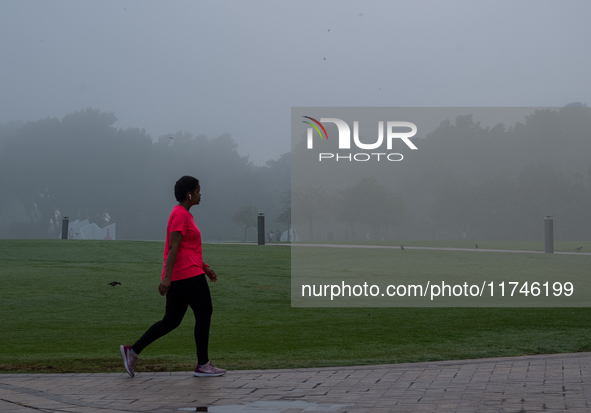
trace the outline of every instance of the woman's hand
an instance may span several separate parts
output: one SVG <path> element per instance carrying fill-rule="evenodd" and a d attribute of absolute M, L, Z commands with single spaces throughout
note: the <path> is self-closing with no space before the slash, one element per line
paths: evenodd
<path fill-rule="evenodd" d="M 170 287 L 171 283 L 171 281 L 170 280 L 165 278 L 166 279 L 163 279 L 158 287 L 159 294 L 160 293 L 163 297 L 167 293 Z"/>
<path fill-rule="evenodd" d="M 204 270 L 206 275 L 212 283 L 217 281 L 217 275 L 210 267 L 206 267 Z"/>

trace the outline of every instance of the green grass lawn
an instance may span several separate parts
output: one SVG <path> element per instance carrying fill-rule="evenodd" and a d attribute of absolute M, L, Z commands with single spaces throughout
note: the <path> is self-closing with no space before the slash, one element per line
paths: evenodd
<path fill-rule="evenodd" d="M 219 275 L 219 282 L 210 285 L 214 306 L 210 343 L 210 357 L 218 366 L 230 369 L 281 368 L 409 362 L 566 352 L 591 351 L 591 308 L 292 308 L 290 304 L 290 248 L 252 245 L 204 245 L 204 258 Z M 0 321 L 0 372 L 101 372 L 122 371 L 118 345 L 132 343 L 154 322 L 162 318 L 165 299 L 157 293 L 162 266 L 163 242 L 30 240 L 0 241 Z M 141 355 L 136 371 L 173 371 L 193 369 L 196 360 L 193 336 L 193 319 L 190 309 L 180 327 L 151 345 Z M 463 257 L 469 267 L 478 265 L 484 254 Z M 529 249 L 507 242 L 498 244 L 504 249 Z M 123 283 L 114 288 L 106 284 L 112 280 Z M 437 262 L 427 263 L 437 272 Z"/>
<path fill-rule="evenodd" d="M 333 245 L 329 247 L 315 247 L 299 245 L 291 250 L 292 306 L 304 307 L 493 307 L 590 307 L 591 281 L 589 274 L 591 255 L 583 253 L 555 254 L 511 252 L 489 249 L 456 250 L 420 249 L 381 248 L 364 245 L 355 246 Z M 425 295 L 386 295 L 388 285 L 393 286 L 421 286 Z M 343 284 L 351 287 L 365 284 L 379 288 L 372 294 L 358 294 L 356 298 L 350 292 L 343 297 L 339 292 Z M 447 285 L 448 293 L 441 294 L 442 284 Z M 336 297 L 331 296 L 332 286 L 336 287 Z M 327 286 L 327 296 L 319 289 Z M 456 294 L 452 294 L 450 289 L 453 284 Z M 311 291 L 311 286 L 315 286 L 314 296 Z M 462 293 L 465 284 L 466 294 Z"/>

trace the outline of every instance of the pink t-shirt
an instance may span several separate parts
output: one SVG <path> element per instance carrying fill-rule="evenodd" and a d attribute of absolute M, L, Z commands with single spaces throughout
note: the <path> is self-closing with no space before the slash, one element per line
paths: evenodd
<path fill-rule="evenodd" d="M 172 211 L 168 221 L 165 247 L 164 252 L 164 265 L 161 279 L 164 279 L 165 274 L 166 262 L 169 251 L 169 245 L 170 233 L 175 231 L 180 232 L 183 236 L 172 271 L 171 281 L 175 281 L 190 278 L 204 273 L 203 266 L 201 234 L 194 221 L 193 215 L 181 205 L 176 205 Z"/>

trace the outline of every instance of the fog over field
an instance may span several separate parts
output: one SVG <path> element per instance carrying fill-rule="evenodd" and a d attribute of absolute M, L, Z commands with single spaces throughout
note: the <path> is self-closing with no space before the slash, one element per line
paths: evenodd
<path fill-rule="evenodd" d="M 89 107 L 116 114 L 115 127 L 145 128 L 152 138 L 179 131 L 215 137 L 228 132 L 238 144 L 238 152 L 259 165 L 289 151 L 290 107 L 299 106 L 561 106 L 571 102 L 591 102 L 591 56 L 588 51 L 590 3 L 584 0 L 564 2 L 538 0 L 512 1 L 324 1 L 320 2 L 224 1 L 63 1 L 5 0 L 0 3 L 0 49 L 2 57 L 2 75 L 0 79 L 0 122 L 58 117 Z"/>
<path fill-rule="evenodd" d="M 282 233 L 291 225 L 301 226 L 301 237 L 312 240 L 421 239 L 539 239 L 538 221 L 547 213 L 556 216 L 557 236 L 565 240 L 587 239 L 591 225 L 585 211 L 591 209 L 591 164 L 588 160 L 591 56 L 588 52 L 590 3 L 586 1 L 370 1 L 277 2 L 265 1 L 63 1 L 5 0 L 0 3 L 0 51 L 2 58 L 0 85 L 0 238 L 58 238 L 63 216 L 93 222 L 102 227 L 117 223 L 117 239 L 161 239 L 173 200 L 172 188 L 177 178 L 188 173 L 202 179 L 203 203 L 193 212 L 206 240 L 254 240 L 253 215 L 265 211 L 268 228 Z M 460 116 L 438 116 L 416 135 L 418 150 L 402 164 L 372 180 L 347 170 L 347 180 L 319 195 L 318 177 L 335 176 L 336 170 L 324 171 L 316 164 L 304 169 L 315 178 L 295 188 L 291 179 L 293 161 L 306 150 L 293 145 L 292 108 L 376 107 L 381 108 L 468 108 Z M 342 200 L 357 194 L 360 187 L 370 191 L 367 196 L 383 197 L 390 215 L 384 225 L 360 217 L 366 213 L 338 210 Z M 528 107 L 533 118 L 507 117 L 489 124 L 469 108 Z M 293 197 L 297 188 L 300 205 L 332 212 L 324 216 L 305 211 L 291 221 Z M 321 206 L 308 205 L 306 199 L 326 200 Z M 375 131 L 363 128 L 362 133 L 371 142 Z M 554 108 L 534 114 L 535 108 Z"/>

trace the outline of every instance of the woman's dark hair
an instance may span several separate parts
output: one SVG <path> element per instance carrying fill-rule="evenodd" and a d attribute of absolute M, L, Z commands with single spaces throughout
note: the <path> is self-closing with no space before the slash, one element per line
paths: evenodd
<path fill-rule="evenodd" d="M 191 176 L 183 176 L 177 181 L 175 185 L 174 190 L 175 197 L 178 202 L 182 202 L 185 201 L 188 192 L 194 191 L 199 185 L 199 180 Z"/>

